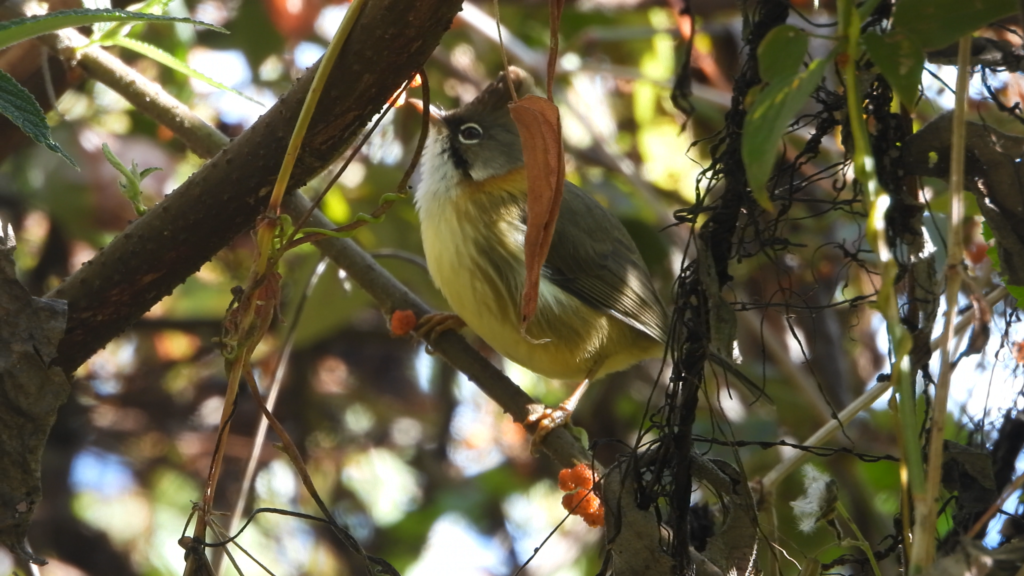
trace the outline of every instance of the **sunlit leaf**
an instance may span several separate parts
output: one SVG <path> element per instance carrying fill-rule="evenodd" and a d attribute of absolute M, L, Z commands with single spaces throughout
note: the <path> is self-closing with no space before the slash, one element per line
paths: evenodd
<path fill-rule="evenodd" d="M 981 234 L 983 239 L 987 242 L 991 242 L 995 238 L 994 234 L 991 229 L 987 222 L 982 222 L 982 229 Z"/>
<path fill-rule="evenodd" d="M 1016 306 L 1019 308 L 1024 308 L 1024 287 L 1011 285 L 1006 285 L 1007 291 L 1015 298 L 1016 302 Z"/>
<path fill-rule="evenodd" d="M 189 77 L 207 84 L 221 90 L 226 91 L 262 106 L 261 102 L 237 90 L 216 81 L 202 74 L 174 56 L 155 46 L 126 36 L 108 38 L 108 43 L 130 49 Z"/>
<path fill-rule="evenodd" d="M 113 38 L 127 35 L 130 30 L 137 23 L 104 22 L 93 26 L 93 33 L 90 39 L 96 44 L 105 45 Z M 160 15 L 164 14 L 170 2 L 169 0 L 150 0 L 140 5 L 134 6 L 132 11 L 145 14 L 155 14 Z"/>
<path fill-rule="evenodd" d="M 187 18 L 148 14 L 115 9 L 76 9 L 58 11 L 38 16 L 32 16 L 0 23 L 0 49 L 40 35 L 57 31 L 66 28 L 84 26 L 106 22 L 155 22 L 191 24 L 226 33 L 227 31 L 221 27 Z"/>

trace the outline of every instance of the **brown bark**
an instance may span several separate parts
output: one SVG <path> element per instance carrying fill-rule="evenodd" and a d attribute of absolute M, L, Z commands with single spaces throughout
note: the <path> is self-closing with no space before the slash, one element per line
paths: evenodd
<path fill-rule="evenodd" d="M 68 301 L 68 326 L 58 351 L 57 365 L 69 373 L 121 332 L 200 267 L 237 235 L 250 229 L 265 205 L 294 125 L 313 77 L 312 68 L 274 107 L 166 199 L 136 222 L 49 296 Z M 424 63 L 450 25 L 462 2 L 455 0 L 416 2 L 407 0 L 383 0 L 370 2 L 361 14 L 329 77 L 288 186 L 299 187 L 328 165 L 353 139 L 409 77 Z"/>

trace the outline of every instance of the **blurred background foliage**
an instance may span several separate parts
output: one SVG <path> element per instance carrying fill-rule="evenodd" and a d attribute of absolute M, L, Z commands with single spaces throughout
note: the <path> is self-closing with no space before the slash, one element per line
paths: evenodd
<path fill-rule="evenodd" d="M 288 329 L 296 333 L 277 413 L 303 451 L 321 493 L 366 548 L 408 574 L 511 574 L 545 542 L 524 573 L 569 576 L 598 572 L 601 534 L 563 512 L 551 461 L 529 453 L 529 437 L 470 383 L 409 339 L 392 338 L 372 301 L 329 264 L 297 317 L 294 311 L 321 256 L 306 247 L 289 254 L 284 263 L 285 303 L 281 319 L 256 354 L 261 382 L 270 382 Z M 199 499 L 215 437 L 225 386 L 222 358 L 214 344 L 233 287 L 244 282 L 252 256 L 252 238 L 245 234 L 78 371 L 72 399 L 61 412 L 46 454 L 43 501 L 32 530 L 33 551 L 52 560 L 43 574 L 177 574 L 184 566 L 178 540 L 193 501 Z M 672 220 L 673 211 L 694 204 L 697 176 L 709 162 L 707 138 L 721 128 L 741 59 L 742 18 L 734 2 L 693 2 L 696 20 L 691 66 L 695 111 L 687 124 L 670 102 L 670 89 L 685 54 L 671 4 L 641 0 L 580 0 L 568 3 L 562 21 L 562 69 L 554 90 L 564 118 L 568 177 L 596 196 L 628 225 L 667 299 L 690 231 Z M 774 260 L 758 254 L 734 263 L 726 298 L 742 303 L 737 351 L 749 376 L 764 384 L 772 404 L 726 388 L 711 372 L 696 430 L 708 437 L 800 442 L 864 390 L 887 365 L 883 326 L 868 305 L 878 278 L 849 262 L 842 252 L 863 246 L 863 216 L 859 207 L 821 214 L 809 203 L 795 206 L 783 233 L 793 243 Z M 22 280 L 37 296 L 50 290 L 135 218 L 99 148 L 105 141 L 123 161 L 163 169 L 144 181 L 147 205 L 158 202 L 201 165 L 165 128 L 137 112 L 110 89 L 70 72 L 51 120 L 56 138 L 83 168 L 79 172 L 36 145 L 11 147 L 0 169 L 0 218 L 15 225 Z M 123 49 L 116 54 L 231 136 L 239 135 L 320 55 L 346 9 L 345 3 L 310 0 L 174 0 L 166 11 L 225 26 L 230 36 L 184 26 L 137 26 L 129 33 L 188 62 L 192 67 L 260 102 L 263 106 L 210 87 Z M 387 118 L 323 202 L 323 211 L 340 224 L 374 208 L 381 194 L 392 190 L 410 159 L 419 124 L 416 112 L 400 105 Z M 427 65 L 434 102 L 448 109 L 469 101 L 501 68 L 491 3 L 468 4 Z M 1005 411 L 1019 404 L 1020 377 L 1004 347 L 1013 342 L 1012 311 L 998 307 L 992 353 L 965 362 L 956 381 L 953 436 L 982 443 Z M 664 379 L 656 362 L 607 377 L 585 398 L 574 419 L 597 443 L 596 454 L 605 463 L 632 444 L 649 403 L 663 391 Z M 277 574 L 352 574 L 353 557 L 322 527 L 268 513 L 250 525 L 239 541 Z M 840 483 L 840 496 L 871 543 L 890 533 L 900 497 L 897 465 L 841 455 L 819 461 Z M 417 219 L 411 200 L 397 203 L 382 223 L 360 228 L 355 238 L 396 276 L 437 309 L 447 309 L 422 265 Z M 541 75 L 548 40 L 547 3 L 533 0 L 504 0 L 500 12 L 511 61 Z M 314 510 L 285 457 L 269 443 L 262 447 L 248 506 Z M 791 478 L 778 491 L 779 544 L 797 560 L 816 555 L 826 562 L 846 552 L 827 531 L 798 534 L 788 503 L 801 492 L 800 478 Z M 251 399 L 243 398 L 235 418 L 217 501 L 223 511 L 234 508 L 258 416 Z M 870 454 L 899 454 L 890 413 L 882 402 L 847 428 L 837 443 Z M 950 68 L 928 65 L 919 117 L 922 122 L 951 105 Z M 547 404 L 560 401 L 568 388 L 503 362 L 513 380 Z M 750 478 L 764 475 L 786 451 L 749 447 L 737 450 Z M 805 18 L 821 24 L 835 19 L 828 2 L 816 7 L 809 0 L 792 3 Z M 992 278 L 979 229 L 969 239 L 978 278 Z M 808 173 L 842 160 L 838 136 L 823 143 L 823 153 Z M 842 198 L 842 174 L 832 174 L 815 185 L 819 198 Z M 1021 78 L 1007 75 L 997 87 L 1010 102 L 1020 101 Z M 933 181 L 926 190 L 937 207 L 944 201 L 944 184 Z M 992 112 L 980 89 L 972 88 L 975 113 Z M 0 574 L 16 569 L 10 554 L 0 550 Z M 733 459 L 731 450 L 707 447 L 714 455 Z M 995 28 L 986 32 L 1017 43 L 1013 36 Z M 477 345 L 497 363 L 502 360 L 479 341 Z M 785 573 L 796 573 L 796 563 L 782 561 Z M 260 571 L 241 557 L 247 575 Z"/>

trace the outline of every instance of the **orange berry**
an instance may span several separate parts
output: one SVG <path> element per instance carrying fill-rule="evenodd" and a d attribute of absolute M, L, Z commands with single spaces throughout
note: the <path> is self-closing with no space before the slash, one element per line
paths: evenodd
<path fill-rule="evenodd" d="M 417 325 L 417 320 L 415 314 L 410 310 L 395 310 L 392 314 L 390 321 L 390 328 L 393 335 L 400 336 L 404 336 L 410 333 Z"/>
<path fill-rule="evenodd" d="M 585 493 L 581 492 L 572 492 L 565 494 L 562 498 L 562 505 L 565 510 L 574 513 L 580 503 L 585 497 Z"/>
<path fill-rule="evenodd" d="M 596 513 L 602 506 L 600 499 L 593 493 L 589 493 L 584 499 L 577 510 L 579 515 L 583 516 Z"/>
<path fill-rule="evenodd" d="M 604 525 L 604 507 L 598 495 L 592 491 L 595 480 L 594 470 L 586 464 L 580 463 L 570 469 L 562 469 L 559 474 L 559 488 L 566 493 L 562 498 L 562 507 L 572 514 L 579 516 L 590 526 L 596 528 Z"/>
<path fill-rule="evenodd" d="M 592 489 L 594 482 L 594 472 L 587 464 L 579 463 L 570 470 L 570 479 L 577 488 Z"/>
<path fill-rule="evenodd" d="M 592 528 L 596 528 L 604 526 L 604 509 L 602 505 L 596 512 L 582 516 L 582 519 Z"/>
<path fill-rule="evenodd" d="M 571 478 L 572 469 L 564 469 L 559 472 L 558 479 L 558 485 L 560 490 L 564 492 L 570 492 L 576 489 L 577 487 L 575 483 Z"/>

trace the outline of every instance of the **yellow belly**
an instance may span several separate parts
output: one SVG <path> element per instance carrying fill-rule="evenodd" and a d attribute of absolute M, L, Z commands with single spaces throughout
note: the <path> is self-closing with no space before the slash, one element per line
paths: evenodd
<path fill-rule="evenodd" d="M 420 205 L 423 245 L 430 274 L 454 312 L 474 331 L 499 353 L 516 363 L 548 378 L 580 381 L 589 375 L 595 378 L 607 373 L 624 369 L 641 360 L 660 355 L 663 346 L 660 342 L 604 312 L 591 308 L 546 280 L 542 279 L 537 314 L 528 327 L 526 338 L 520 333 L 519 304 L 524 275 L 522 204 L 518 197 L 492 182 L 487 192 L 458 197 L 452 195 L 438 196 Z"/>

